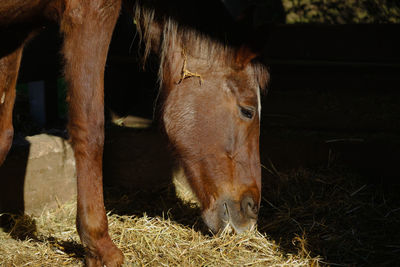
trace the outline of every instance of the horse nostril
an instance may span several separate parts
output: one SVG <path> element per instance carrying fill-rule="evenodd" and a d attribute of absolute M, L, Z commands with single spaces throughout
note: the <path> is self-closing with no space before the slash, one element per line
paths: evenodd
<path fill-rule="evenodd" d="M 256 220 L 258 213 L 258 206 L 255 202 L 252 197 L 248 196 L 246 196 L 246 197 L 242 199 L 241 207 L 244 212 L 248 217 L 255 218 Z"/>
<path fill-rule="evenodd" d="M 224 210 L 223 214 L 226 219 L 229 220 L 229 212 L 228 205 L 225 203 L 223 204 Z"/>

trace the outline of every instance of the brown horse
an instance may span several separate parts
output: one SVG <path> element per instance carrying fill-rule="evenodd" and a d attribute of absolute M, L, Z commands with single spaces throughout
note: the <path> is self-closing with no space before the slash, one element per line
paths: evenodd
<path fill-rule="evenodd" d="M 241 232 L 255 225 L 260 202 L 261 180 L 259 153 L 260 91 L 266 84 L 268 75 L 261 65 L 250 62 L 255 55 L 243 46 L 239 48 L 227 46 L 189 27 L 183 27 L 174 19 L 166 15 L 136 4 L 133 15 L 145 48 L 144 58 L 152 51 L 159 55 L 160 65 L 159 69 L 161 113 L 164 128 L 183 168 L 190 184 L 201 204 L 203 219 L 210 229 L 216 232 L 230 224 L 236 232 Z M 15 88 L 23 47 L 36 31 L 50 22 L 57 22 L 64 39 L 62 51 L 65 61 L 64 72 L 68 85 L 69 119 L 68 128 L 76 160 L 78 193 L 77 214 L 77 229 L 82 242 L 87 247 L 86 262 L 87 266 L 120 266 L 123 261 L 123 255 L 110 239 L 103 200 L 102 177 L 102 158 L 104 137 L 103 78 L 107 53 L 111 37 L 121 6 L 121 0 L 3 0 L 0 4 L 0 123 L 0 165 L 4 160 L 13 140 L 12 112 L 15 96 Z M 128 0 L 127 7 L 134 7 Z"/>

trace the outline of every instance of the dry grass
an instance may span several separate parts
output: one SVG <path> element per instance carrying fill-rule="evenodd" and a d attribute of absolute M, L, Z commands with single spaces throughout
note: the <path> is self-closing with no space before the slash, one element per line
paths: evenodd
<path fill-rule="evenodd" d="M 388 178 L 384 179 L 374 176 L 359 175 L 337 166 L 335 169 L 303 170 L 298 170 L 288 173 L 271 172 L 275 177 L 269 182 L 263 181 L 271 187 L 263 192 L 262 211 L 259 221 L 259 231 L 268 233 L 271 238 L 279 241 L 282 250 L 291 251 L 293 247 L 293 241 L 298 243 L 297 236 L 306 241 L 299 245 L 324 258 L 319 262 L 323 265 L 338 266 L 399 266 L 400 244 L 400 212 L 399 183 Z"/>
<path fill-rule="evenodd" d="M 276 244 L 265 236 L 256 231 L 249 232 L 239 235 L 224 233 L 219 236 L 207 236 L 198 231 L 175 222 L 167 218 L 143 216 L 122 216 L 114 214 L 109 214 L 110 232 L 114 241 L 123 251 L 126 257 L 126 266 L 245 266 L 318 266 L 318 259 L 310 257 L 307 252 L 301 251 L 296 254 L 284 254 Z M 32 217 L 26 216 L 17 220 L 15 226 L 9 233 L 0 232 L 0 266 L 82 266 L 84 250 L 80 244 L 75 229 L 75 203 L 71 203 L 61 206 L 57 209 L 45 212 L 39 217 Z"/>
<path fill-rule="evenodd" d="M 169 185 L 151 192 L 142 191 L 133 193 L 125 192 L 119 188 L 107 188 L 105 196 L 107 209 L 113 212 L 108 214 L 111 235 L 115 242 L 124 252 L 128 266 L 302 266 L 398 266 L 398 256 L 400 252 L 400 200 L 397 185 L 360 176 L 344 170 L 325 169 L 313 170 L 299 170 L 288 173 L 282 173 L 268 165 L 270 169 L 270 179 L 265 174 L 262 205 L 257 230 L 239 235 L 224 233 L 219 236 L 211 236 L 203 227 L 196 205 L 192 202 L 186 205 L 176 199 L 176 191 Z M 34 218 L 26 216 L 17 222 L 14 228 L 8 231 L 0 232 L 0 266 L 82 266 L 84 250 L 79 241 L 75 228 L 75 203 L 70 203 L 44 213 L 39 217 Z"/>

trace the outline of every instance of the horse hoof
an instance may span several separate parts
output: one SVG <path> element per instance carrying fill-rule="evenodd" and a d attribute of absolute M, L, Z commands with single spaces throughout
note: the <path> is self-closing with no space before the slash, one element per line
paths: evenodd
<path fill-rule="evenodd" d="M 102 266 L 111 267 L 119 267 L 123 264 L 124 260 L 124 258 L 123 254 L 120 249 L 119 249 L 115 246 L 113 246 L 113 247 L 103 253 L 103 254 L 96 257 L 92 256 L 93 255 L 88 254 L 85 259 L 86 263 L 85 265 L 88 267 L 104 267 Z"/>
<path fill-rule="evenodd" d="M 103 264 L 108 267 L 119 267 L 123 264 L 124 260 L 124 256 L 121 250 L 114 246 L 112 250 L 107 252 L 102 258 Z"/>

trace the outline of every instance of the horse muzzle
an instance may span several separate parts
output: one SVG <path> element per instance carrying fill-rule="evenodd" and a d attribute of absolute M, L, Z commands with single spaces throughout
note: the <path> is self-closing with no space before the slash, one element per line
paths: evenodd
<path fill-rule="evenodd" d="M 242 200 L 237 201 L 227 198 L 223 198 L 215 202 L 212 208 L 204 210 L 202 215 L 203 219 L 211 231 L 212 230 L 215 234 L 223 230 L 227 227 L 231 227 L 235 233 L 241 233 L 247 230 L 251 229 L 256 225 L 259 209 L 259 203 L 253 199 L 253 197 L 249 195 L 246 195 L 240 199 Z"/>

